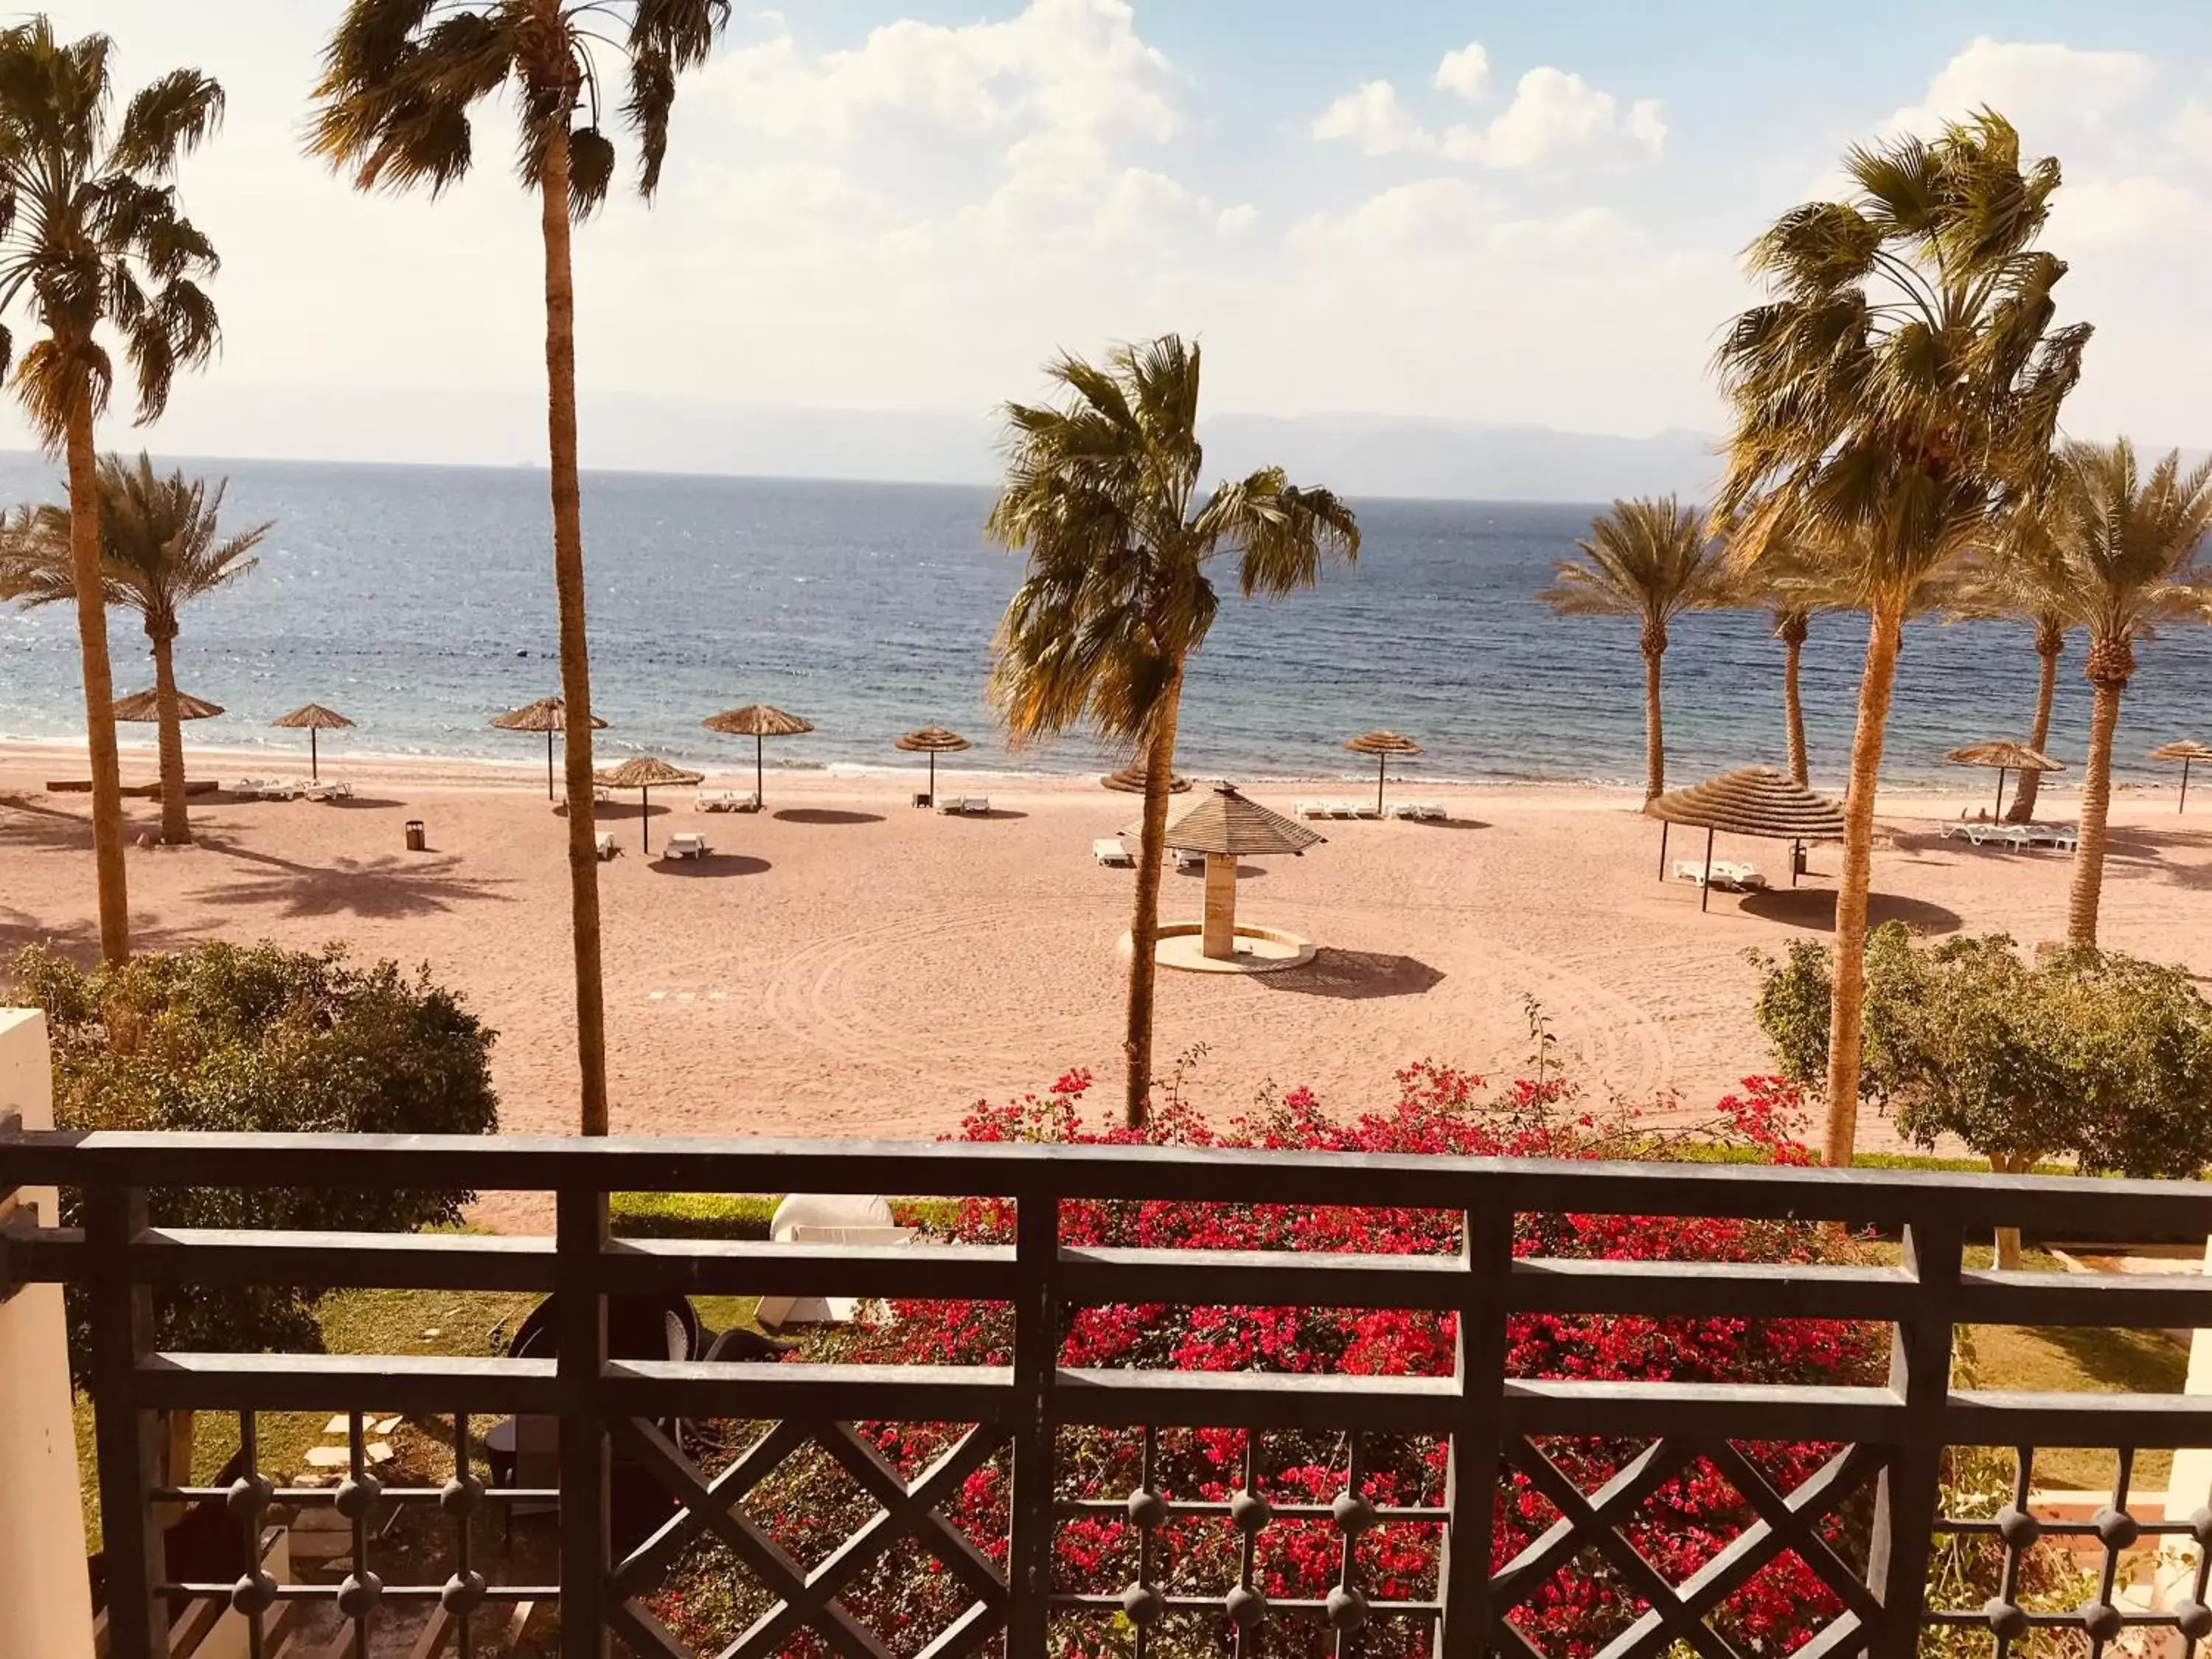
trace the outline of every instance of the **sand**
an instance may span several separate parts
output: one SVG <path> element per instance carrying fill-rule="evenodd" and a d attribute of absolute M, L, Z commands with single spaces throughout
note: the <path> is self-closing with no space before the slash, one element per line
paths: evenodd
<path fill-rule="evenodd" d="M 620 1133 L 935 1137 L 975 1102 L 1042 1090 L 1071 1066 L 1092 1069 L 1102 1103 L 1119 1098 L 1124 935 L 1133 876 L 1092 861 L 1091 840 L 1134 825 L 1139 804 L 1084 781 L 979 776 L 943 767 L 945 793 L 989 793 L 988 817 L 946 817 L 908 805 L 921 777 L 770 771 L 763 815 L 697 815 L 685 790 L 654 794 L 650 833 L 704 830 L 715 856 L 698 864 L 642 857 L 635 797 L 600 810 L 625 853 L 601 869 L 613 1126 Z M 1395 1069 L 1424 1055 L 1510 1076 L 1532 1051 L 1523 997 L 1540 1002 L 1571 1070 L 1589 1091 L 1646 1103 L 1670 1092 L 1693 1112 L 1769 1062 L 1750 1012 L 1756 970 L 1745 954 L 1828 932 L 1837 848 L 1815 848 L 1806 884 L 1790 892 L 1782 846 L 1723 841 L 1723 855 L 1756 860 L 1781 890 L 1699 908 L 1693 886 L 1656 880 L 1658 834 L 1629 792 L 1570 787 L 1450 788 L 1416 782 L 1408 793 L 1449 805 L 1449 823 L 1333 821 L 1308 855 L 1247 863 L 1239 919 L 1306 934 L 1322 948 L 1309 967 L 1259 977 L 1161 974 L 1157 1055 L 1200 1050 L 1188 1092 L 1208 1112 L 1233 1113 L 1265 1085 L 1309 1085 L 1340 1112 L 1389 1101 Z M 359 954 L 427 963 L 500 1033 L 495 1066 L 506 1127 L 560 1132 L 575 1114 L 563 822 L 546 803 L 542 768 L 362 762 L 336 752 L 325 769 L 359 791 L 344 805 L 196 799 L 191 848 L 133 847 L 128 857 L 136 941 L 150 949 L 215 937 L 308 947 L 342 939 Z M 1875 910 L 1938 931 L 2004 929 L 2028 945 L 2063 934 L 2069 857 L 1976 851 L 1935 833 L 1986 794 L 1885 798 Z M 46 793 L 45 779 L 85 775 L 82 757 L 18 745 L 0 751 L 0 949 L 46 939 L 85 956 L 97 945 L 86 796 Z M 2104 894 L 2103 943 L 2212 974 L 2212 817 L 2177 818 L 2171 788 L 2121 794 Z M 193 752 L 193 776 L 281 772 L 283 762 Z M 1201 878 L 1166 875 L 1163 917 L 1197 918 Z M 1269 805 L 1358 793 L 1342 784 L 1253 788 Z M 133 837 L 157 826 L 156 803 L 128 802 Z M 403 824 L 424 820 L 429 851 L 404 851 Z M 2043 817 L 2072 817 L 2074 796 L 2047 791 Z M 152 776 L 151 755 L 131 753 L 126 782 Z M 1672 856 L 1700 853 L 1703 837 L 1676 831 Z M 1889 1126 L 1869 1121 L 1863 1143 L 1885 1144 Z"/>

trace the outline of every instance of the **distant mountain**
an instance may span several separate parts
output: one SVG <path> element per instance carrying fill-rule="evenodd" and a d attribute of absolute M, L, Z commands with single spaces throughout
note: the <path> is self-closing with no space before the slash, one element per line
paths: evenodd
<path fill-rule="evenodd" d="M 1717 470 L 1710 437 L 1684 431 L 1635 438 L 1388 416 L 1222 414 L 1204 423 L 1210 476 L 1234 475 L 1269 462 L 1348 495 L 1586 501 L 1673 490 L 1695 497 L 1707 489 Z M 588 469 L 988 484 L 998 474 L 994 423 L 987 411 L 884 411 L 769 407 L 626 394 L 585 394 L 579 410 L 584 460 Z M 543 396 L 530 390 L 302 389 L 187 382 L 153 440 L 167 455 L 477 465 L 543 465 Z M 31 447 L 10 407 L 0 418 L 0 446 Z M 110 439 L 119 445 L 141 441 L 116 424 Z"/>

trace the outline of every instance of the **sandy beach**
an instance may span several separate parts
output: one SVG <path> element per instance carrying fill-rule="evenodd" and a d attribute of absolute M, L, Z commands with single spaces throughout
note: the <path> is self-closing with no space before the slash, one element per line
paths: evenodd
<path fill-rule="evenodd" d="M 625 851 L 602 871 L 614 1127 L 617 1131 L 930 1137 L 951 1129 L 971 1103 L 1042 1088 L 1073 1066 L 1096 1072 L 1102 1101 L 1116 1097 L 1129 873 L 1093 862 L 1091 842 L 1135 824 L 1139 802 L 1078 780 L 981 776 L 948 766 L 941 787 L 991 797 L 988 817 L 948 817 L 910 806 L 920 777 L 771 771 L 762 815 L 697 815 L 686 790 L 653 797 L 650 832 L 704 830 L 715 855 L 700 863 L 642 857 L 635 798 L 599 809 Z M 1310 1085 L 1340 1111 L 1389 1100 L 1395 1068 L 1421 1055 L 1510 1074 L 1532 1050 L 1522 997 L 1540 1000 L 1572 1072 L 1592 1091 L 1701 1109 L 1766 1057 L 1749 1011 L 1755 972 L 1744 953 L 1828 930 L 1836 848 L 1814 849 L 1809 878 L 1793 893 L 1779 844 L 1723 842 L 1723 855 L 1756 860 L 1780 890 L 1698 906 L 1692 885 L 1655 880 L 1659 834 L 1632 792 L 1570 787 L 1453 788 L 1413 782 L 1407 792 L 1448 805 L 1449 823 L 1329 821 L 1321 848 L 1245 866 L 1239 919 L 1302 932 L 1323 948 L 1310 967 L 1267 977 L 1161 974 L 1157 1048 L 1163 1059 L 1203 1044 L 1190 1092 L 1209 1112 L 1234 1112 L 1266 1084 Z M 135 939 L 149 949 L 215 937 L 309 946 L 343 939 L 359 954 L 425 963 L 501 1032 L 495 1064 L 507 1127 L 558 1132 L 574 1113 L 563 821 L 546 803 L 543 768 L 365 761 L 325 757 L 358 791 L 347 804 L 195 799 L 196 846 L 130 852 Z M 1976 851 L 1936 831 L 1987 795 L 1886 796 L 1875 871 L 1875 913 L 1939 931 L 2005 929 L 2027 944 L 2063 934 L 2068 855 Z M 46 780 L 85 775 L 81 754 L 20 745 L 0 751 L 0 948 L 46 939 L 88 955 L 95 936 L 87 797 L 45 791 Z M 2177 818 L 2171 788 L 2119 794 L 2103 908 L 2106 945 L 2212 973 L 2212 818 Z M 193 777 L 284 771 L 281 763 L 194 750 Z M 1200 879 L 1168 874 L 1162 916 L 1197 918 Z M 1268 805 L 1358 793 L 1349 781 L 1253 789 Z M 155 802 L 127 802 L 133 838 L 156 824 Z M 125 782 L 151 779 L 151 754 L 127 752 Z M 404 850 L 406 819 L 425 821 L 428 851 Z M 2071 793 L 2046 791 L 2043 817 L 2071 817 Z M 1700 852 L 1702 838 L 1678 833 L 1672 856 Z"/>

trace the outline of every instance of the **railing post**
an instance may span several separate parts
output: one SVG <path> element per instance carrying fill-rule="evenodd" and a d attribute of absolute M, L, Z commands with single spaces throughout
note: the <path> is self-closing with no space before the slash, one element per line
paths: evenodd
<path fill-rule="evenodd" d="M 1963 1254 L 1963 1233 L 1958 1224 L 1927 1218 L 1907 1226 L 1903 1234 L 1904 1263 L 1917 1281 L 1917 1310 L 1912 1319 L 1899 1322 L 1893 1337 L 1889 1384 L 1905 1402 L 1904 1433 L 1880 1480 L 1868 1571 L 1869 1584 L 1883 1605 L 1887 1624 L 1869 1646 L 1869 1659 L 1912 1659 L 1917 1650 L 1933 1528 L 1940 1498 L 1941 1462 L 1947 1441 L 1947 1416 L 1957 1300 Z"/>
<path fill-rule="evenodd" d="M 155 1350 L 149 1288 L 133 1279 L 131 1246 L 148 1221 L 143 1190 L 94 1187 L 87 1194 L 86 1216 L 91 1307 L 91 1377 L 103 1532 L 109 1651 L 113 1659 L 158 1659 L 168 1651 L 167 1608 L 155 1589 L 165 1571 L 164 1544 L 150 1493 L 158 1479 L 163 1440 L 159 1415 L 139 1404 L 139 1366 Z"/>
<path fill-rule="evenodd" d="M 1500 1460 L 1507 1274 L 1511 1271 L 1513 1214 L 1502 1182 L 1496 1187 L 1498 1200 L 1464 1213 L 1462 1260 L 1465 1272 L 1456 1315 L 1456 1369 L 1460 1393 L 1447 1465 L 1446 1504 L 1450 1514 L 1438 1575 L 1443 1609 L 1437 1650 L 1441 1659 L 1474 1659 L 1490 1647 L 1492 1553 Z"/>
<path fill-rule="evenodd" d="M 602 1283 L 602 1253 L 609 1233 L 607 1194 L 593 1188 L 562 1189 L 556 1196 L 556 1273 L 559 1334 L 556 1364 L 560 1410 L 560 1606 L 562 1659 L 607 1659 L 610 1650 L 605 1602 L 611 1566 L 611 1504 L 608 1437 L 599 1399 L 608 1348 L 606 1306 Z"/>
<path fill-rule="evenodd" d="M 1059 1249 L 1059 1200 L 1056 1194 L 1037 1191 L 1018 1195 L 1016 1218 L 1018 1300 L 1015 1306 L 1014 1366 L 1017 1395 L 1010 1514 L 1008 1656 L 1042 1655 L 1047 1642 L 1054 1516 L 1054 1438 L 1049 1396 L 1057 1364 L 1059 1338 L 1052 1275 Z"/>

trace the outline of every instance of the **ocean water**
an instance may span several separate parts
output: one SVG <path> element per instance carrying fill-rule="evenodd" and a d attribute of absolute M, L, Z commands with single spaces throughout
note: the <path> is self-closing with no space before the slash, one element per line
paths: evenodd
<path fill-rule="evenodd" d="M 957 764 L 1069 773 L 1097 769 L 1101 752 L 1080 737 L 1009 755 L 983 698 L 992 634 L 1021 562 L 981 538 L 986 489 L 587 472 L 583 493 L 595 698 L 609 760 L 646 751 L 721 770 L 750 767 L 750 744 L 701 730 L 707 714 L 766 701 L 814 720 L 816 733 L 769 744 L 771 764 L 867 769 L 914 763 L 889 747 L 896 732 L 933 721 L 954 726 L 977 743 Z M 1415 735 L 1427 752 L 1405 769 L 1437 779 L 1631 781 L 1641 777 L 1641 677 L 1633 623 L 1554 617 L 1533 597 L 1596 509 L 1573 506 L 1377 500 L 1358 502 L 1365 547 L 1357 571 L 1329 571 L 1321 590 L 1276 603 L 1241 601 L 1224 568 L 1222 614 L 1188 680 L 1178 766 L 1202 775 L 1309 777 L 1362 771 L 1342 741 L 1376 725 Z M 274 520 L 257 573 L 189 611 L 177 652 L 180 684 L 228 712 L 187 728 L 190 742 L 296 749 L 299 734 L 269 730 L 272 717 L 313 699 L 361 722 L 325 744 L 331 752 L 537 759 L 540 739 L 487 729 L 494 714 L 558 690 L 547 501 L 542 471 L 244 462 L 192 464 L 229 478 L 227 526 Z M 2037 666 L 2024 626 L 1928 624 L 1909 630 L 1889 734 L 1887 779 L 1984 789 L 1990 778 L 1943 764 L 1944 750 L 1980 738 L 2026 737 Z M 1681 621 L 1665 662 L 1670 780 L 1783 758 L 1778 647 L 1757 614 L 1711 614 Z M 2212 738 L 2212 632 L 2195 628 L 2142 645 L 2118 744 L 2124 776 L 2167 776 L 2143 751 L 2176 737 Z M 65 739 L 82 732 L 72 617 L 0 610 L 0 736 Z M 1863 627 L 1840 617 L 1816 619 L 1802 676 L 1816 781 L 1838 781 L 1847 762 Z M 2063 665 L 2051 750 L 2079 763 L 2089 708 L 2077 637 Z M 57 472 L 40 457 L 0 455 L 0 502 L 60 498 Z M 118 691 L 151 683 L 136 619 L 115 617 Z"/>

